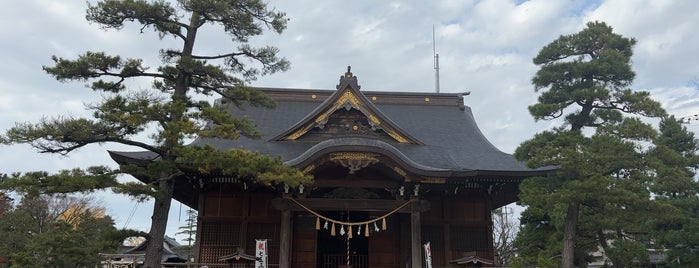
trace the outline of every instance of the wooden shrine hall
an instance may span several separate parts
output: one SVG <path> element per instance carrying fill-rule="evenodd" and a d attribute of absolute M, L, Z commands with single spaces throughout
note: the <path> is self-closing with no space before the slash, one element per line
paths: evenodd
<path fill-rule="evenodd" d="M 281 158 L 287 164 L 315 177 L 312 184 L 291 188 L 280 185 L 267 186 L 248 180 L 224 177 L 198 176 L 199 185 L 176 183 L 175 199 L 199 211 L 195 259 L 197 263 L 225 264 L 221 257 L 237 253 L 240 247 L 249 255 L 255 255 L 255 239 L 268 239 L 269 267 L 371 268 L 425 267 L 424 244 L 430 242 L 432 267 L 493 267 L 492 210 L 516 201 L 520 182 L 527 177 L 547 174 L 548 169 L 529 169 L 510 155 L 499 151 L 481 133 L 468 106 L 464 105 L 464 96 L 469 94 L 361 91 L 357 79 L 348 69 L 334 90 L 258 88 L 277 102 L 276 109 L 249 107 L 241 110 L 233 104 L 220 101 L 216 104 L 238 116 L 249 116 L 263 135 L 261 139 L 197 139 L 191 146 L 209 144 L 221 150 L 241 148 Z M 109 152 L 119 164 L 143 157 L 142 153 Z"/>

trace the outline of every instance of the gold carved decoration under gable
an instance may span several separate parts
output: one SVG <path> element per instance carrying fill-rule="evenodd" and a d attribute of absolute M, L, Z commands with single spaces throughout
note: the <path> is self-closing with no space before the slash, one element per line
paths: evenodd
<path fill-rule="evenodd" d="M 353 174 L 357 171 L 361 169 L 379 162 L 379 155 L 377 154 L 361 152 L 339 152 L 335 153 L 330 153 L 330 160 L 339 164 L 349 169 L 349 174 Z"/>
<path fill-rule="evenodd" d="M 315 165 L 313 164 L 311 164 L 307 166 L 301 171 L 305 174 L 306 174 L 310 173 L 313 170 L 315 169 Z"/>
<path fill-rule="evenodd" d="M 344 107 L 348 111 L 353 108 L 359 111 L 366 116 L 373 130 L 382 129 L 387 134 L 398 142 L 401 143 L 411 143 L 408 139 L 390 127 L 383 125 L 380 119 L 375 115 L 367 112 L 366 108 L 357 96 L 351 90 L 346 90 L 327 110 L 317 116 L 313 121 L 308 123 L 299 129 L 284 138 L 286 140 L 296 140 L 308 132 L 315 127 L 323 129 L 329 118 L 334 112 Z"/>
<path fill-rule="evenodd" d="M 378 127 L 381 123 L 379 119 L 375 116 L 371 114 L 367 116 L 369 117 L 368 118 L 373 125 L 374 127 Z"/>
<path fill-rule="evenodd" d="M 394 169 L 393 170 L 398 174 L 405 178 L 407 177 L 407 173 L 404 170 L 397 166 L 396 166 L 392 168 Z"/>
<path fill-rule="evenodd" d="M 351 91 L 348 90 L 343 94 L 342 95 L 333 106 L 334 110 L 338 109 L 340 107 L 344 107 L 348 110 L 351 108 L 359 108 L 361 102 L 360 101 L 358 97 L 354 95 Z"/>
<path fill-rule="evenodd" d="M 407 139 L 393 131 L 386 131 L 387 133 L 397 141 L 401 143 L 409 143 L 409 141 Z"/>
<path fill-rule="evenodd" d="M 310 125 L 305 126 L 297 131 L 291 134 L 284 139 L 288 140 L 295 140 L 310 130 L 313 125 L 312 125 L 308 124 Z"/>

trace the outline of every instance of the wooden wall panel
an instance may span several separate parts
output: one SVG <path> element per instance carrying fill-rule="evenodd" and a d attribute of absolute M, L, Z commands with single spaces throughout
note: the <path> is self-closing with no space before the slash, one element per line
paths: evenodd
<path fill-rule="evenodd" d="M 445 240 L 444 225 L 430 226 L 425 226 L 423 225 L 421 229 L 422 234 L 421 235 L 423 245 L 428 242 L 430 242 L 430 246 L 432 253 L 432 262 L 433 266 L 444 266 L 447 262 L 446 258 L 445 245 Z"/>
<path fill-rule="evenodd" d="M 399 218 L 396 214 L 387 218 L 387 230 L 382 230 L 378 232 L 372 232 L 369 238 L 369 267 L 376 268 L 392 268 L 399 267 L 400 259 L 400 225 Z M 409 237 L 404 239 L 407 241 L 404 245 L 409 245 L 410 238 Z M 402 223 L 404 224 L 410 224 L 409 223 Z M 379 221 L 379 226 L 381 225 Z"/>
<path fill-rule="evenodd" d="M 301 212 L 297 212 L 293 218 L 293 234 L 292 245 L 291 264 L 292 268 L 297 268 L 316 267 L 316 246 L 317 232 L 315 229 L 315 217 L 307 213 Z"/>
<path fill-rule="evenodd" d="M 481 221 L 485 220 L 485 204 L 482 202 L 463 202 L 465 201 L 457 202 L 459 201 L 451 203 L 452 209 L 451 220 L 462 221 Z"/>
<path fill-rule="evenodd" d="M 247 198 L 242 196 L 220 195 L 210 195 L 205 198 L 204 208 L 204 212 L 202 216 L 221 216 L 225 217 L 240 216 L 244 216 L 247 209 Z"/>
<path fill-rule="evenodd" d="M 278 265 L 279 261 L 280 225 L 281 213 L 275 210 L 271 205 L 272 194 L 264 193 L 229 193 L 213 190 L 203 199 L 203 214 L 200 214 L 200 239 L 199 262 L 206 263 L 219 263 L 218 258 L 225 255 L 232 254 L 235 249 L 239 247 L 244 248 L 247 254 L 254 254 L 255 239 L 269 239 L 268 244 L 269 256 L 268 263 L 273 266 Z"/>
<path fill-rule="evenodd" d="M 441 221 L 444 219 L 445 215 L 444 207 L 444 203 L 442 198 L 434 198 L 430 200 L 429 199 L 430 205 L 430 209 L 426 211 L 421 213 L 421 217 L 423 222 L 428 221 L 426 222 L 435 221 Z"/>

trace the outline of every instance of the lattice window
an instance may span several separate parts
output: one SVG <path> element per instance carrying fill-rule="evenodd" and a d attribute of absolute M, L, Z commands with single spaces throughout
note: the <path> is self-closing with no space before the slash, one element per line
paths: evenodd
<path fill-rule="evenodd" d="M 203 245 L 218 246 L 228 246 L 239 245 L 240 237 L 240 223 L 226 222 L 204 222 L 202 225 L 201 236 L 202 234 L 201 242 Z"/>
<path fill-rule="evenodd" d="M 199 262 L 204 263 L 212 263 L 210 264 L 218 263 L 224 263 L 220 261 L 219 262 L 219 258 L 226 255 L 233 254 L 235 249 L 230 246 L 202 246 L 200 256 Z"/>
<path fill-rule="evenodd" d="M 486 228 L 480 227 L 468 227 L 452 226 L 450 229 L 450 235 L 451 239 L 450 243 L 453 250 L 462 251 L 489 251 L 489 246 L 488 233 Z"/>
<path fill-rule="evenodd" d="M 200 262 L 205 263 L 221 263 L 219 260 L 220 257 L 234 253 L 235 248 L 240 245 L 240 223 L 228 222 L 203 222 L 201 228 L 201 241 Z"/>

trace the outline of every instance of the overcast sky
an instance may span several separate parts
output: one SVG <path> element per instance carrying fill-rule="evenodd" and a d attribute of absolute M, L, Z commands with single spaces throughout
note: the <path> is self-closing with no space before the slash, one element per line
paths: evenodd
<path fill-rule="evenodd" d="M 333 89 L 349 64 L 362 89 L 368 91 L 393 91 L 434 92 L 434 82 L 432 29 L 434 25 L 437 52 L 440 57 L 441 92 L 471 92 L 464 100 L 472 109 L 481 130 L 496 147 L 510 154 L 523 141 L 559 122 L 534 122 L 527 109 L 537 98 L 530 81 L 537 68 L 531 60 L 542 47 L 561 35 L 578 32 L 591 20 L 605 21 L 619 34 L 637 39 L 632 65 L 637 75 L 633 89 L 649 91 L 672 114 L 682 117 L 699 114 L 699 93 L 696 82 L 699 75 L 699 15 L 699 1 L 630 1 L 626 0 L 600 1 L 535 0 L 531 1 L 496 0 L 488 1 L 384 1 L 368 0 L 344 1 L 276 0 L 269 3 L 290 18 L 287 30 L 279 35 L 270 32 L 253 40 L 254 44 L 276 45 L 293 66 L 289 71 L 257 79 L 252 86 Z M 100 95 L 83 86 L 83 82 L 59 83 L 43 72 L 41 66 L 52 64 L 50 57 L 54 55 L 71 59 L 87 51 L 102 51 L 131 58 L 146 58 L 146 64 L 156 68 L 158 48 L 180 48 L 178 43 L 168 37 L 160 41 L 151 30 L 140 34 L 138 27 L 127 27 L 120 31 L 104 31 L 85 21 L 85 1 L 16 0 L 0 11 L 0 129 L 3 133 L 17 122 L 36 122 L 44 116 L 68 115 L 77 116 L 86 114 L 82 104 L 98 101 Z M 116 145 L 91 146 L 72 153 L 69 157 L 39 154 L 27 145 L 0 146 L 0 173 L 41 170 L 49 171 L 100 164 L 114 166 L 105 150 L 138 150 Z M 127 227 L 148 231 L 152 203 L 136 204 L 129 199 L 102 192 L 98 194 L 119 227 Z M 235 46 L 228 37 L 214 29 L 201 32 L 194 51 L 200 53 L 220 54 Z M 183 225 L 186 208 L 174 202 L 167 234 L 171 236 Z M 688 124 L 690 130 L 697 132 L 699 124 Z M 135 208 L 134 218 L 129 221 L 129 216 Z"/>

